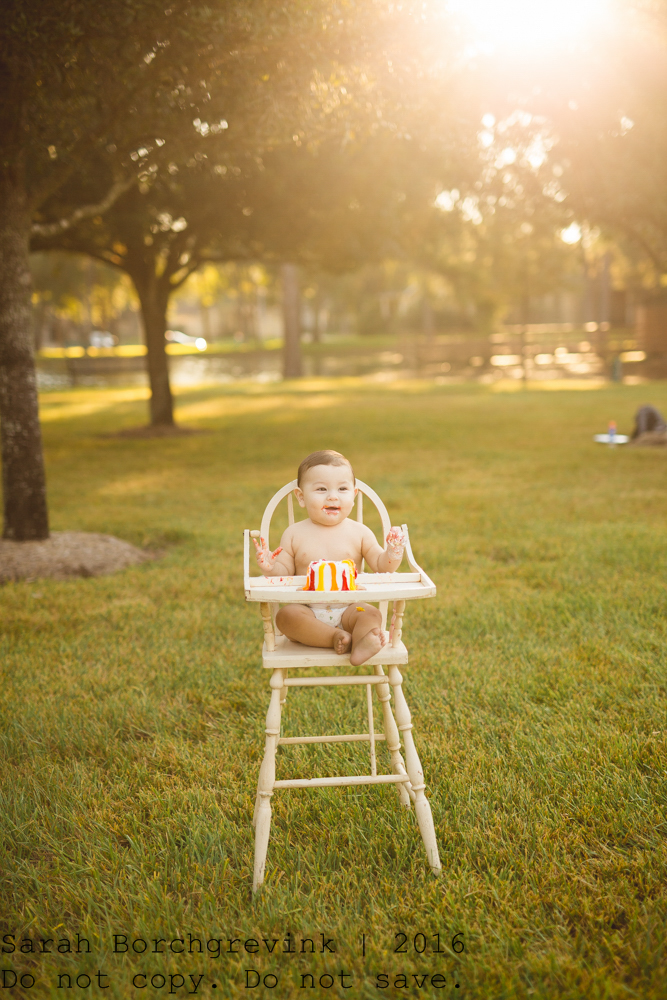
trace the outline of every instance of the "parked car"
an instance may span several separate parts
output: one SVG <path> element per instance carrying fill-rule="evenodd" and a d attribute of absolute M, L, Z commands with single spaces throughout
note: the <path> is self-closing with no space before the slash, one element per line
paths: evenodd
<path fill-rule="evenodd" d="M 197 350 L 202 351 L 206 350 L 207 342 L 205 339 L 200 337 L 196 338 L 179 331 L 168 330 L 165 334 L 165 340 L 189 346 L 194 346 Z"/>

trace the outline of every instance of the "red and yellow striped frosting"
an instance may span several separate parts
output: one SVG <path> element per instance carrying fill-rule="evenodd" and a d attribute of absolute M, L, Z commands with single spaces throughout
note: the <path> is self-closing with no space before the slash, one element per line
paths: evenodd
<path fill-rule="evenodd" d="M 346 559 L 341 561 L 315 560 L 310 563 L 307 575 L 307 583 L 303 590 L 316 591 L 353 591 L 357 589 L 356 582 L 357 571 L 353 560 Z"/>

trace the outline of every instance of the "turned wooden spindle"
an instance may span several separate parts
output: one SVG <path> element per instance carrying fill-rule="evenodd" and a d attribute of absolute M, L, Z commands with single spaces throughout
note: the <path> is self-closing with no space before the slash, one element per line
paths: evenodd
<path fill-rule="evenodd" d="M 265 752 L 259 775 L 256 810 L 254 819 L 256 832 L 255 837 L 255 846 L 253 892 L 263 883 L 271 822 L 271 801 L 275 779 L 275 764 L 281 721 L 281 695 L 284 684 L 283 670 L 277 668 L 273 672 L 270 682 L 271 697 L 267 713 L 265 733 Z"/>
<path fill-rule="evenodd" d="M 273 621 L 271 613 L 271 605 L 268 603 L 260 603 L 260 609 L 263 621 L 264 633 L 265 641 L 267 650 L 271 652 L 275 651 L 275 635 Z"/>
<path fill-rule="evenodd" d="M 397 648 L 401 642 L 402 632 L 402 625 L 405 608 L 405 600 L 394 601 L 390 635 L 390 640 L 392 647 Z"/>
<path fill-rule="evenodd" d="M 402 676 L 397 665 L 390 665 L 389 670 L 389 681 L 394 692 L 397 727 L 403 735 L 407 770 L 415 797 L 414 803 L 417 820 L 426 850 L 430 867 L 435 874 L 441 872 L 441 866 L 430 805 L 424 793 L 425 785 L 422 766 L 413 741 L 411 715 L 402 688 Z"/>
<path fill-rule="evenodd" d="M 384 729 L 387 747 L 390 753 L 392 772 L 396 774 L 407 774 L 401 751 L 400 737 L 391 707 L 390 701 L 391 697 L 389 683 L 377 684 L 377 694 L 382 706 Z M 405 784 L 400 782 L 396 787 L 401 804 L 409 809 L 411 805 L 411 798 Z M 377 676 L 385 676 L 382 665 L 375 665 L 374 671 Z"/>
<path fill-rule="evenodd" d="M 375 744 L 374 715 L 373 710 L 372 693 L 371 684 L 366 685 L 367 701 L 368 726 L 370 749 L 370 758 L 371 776 L 377 776 L 377 768 Z"/>

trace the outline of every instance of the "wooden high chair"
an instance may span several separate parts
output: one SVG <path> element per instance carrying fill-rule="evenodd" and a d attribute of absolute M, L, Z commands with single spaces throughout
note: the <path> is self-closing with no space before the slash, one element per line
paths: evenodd
<path fill-rule="evenodd" d="M 289 524 L 294 523 L 293 491 L 298 484 L 295 479 L 277 492 L 266 507 L 259 532 L 244 530 L 244 583 L 246 600 L 259 602 L 264 625 L 263 667 L 272 671 L 270 680 L 271 698 L 267 714 L 265 752 L 260 771 L 253 823 L 256 829 L 253 892 L 257 891 L 264 878 L 271 819 L 271 797 L 276 790 L 350 785 L 395 784 L 401 804 L 408 808 L 414 803 L 418 823 L 432 871 L 438 875 L 441 869 L 431 809 L 426 797 L 423 770 L 413 741 L 411 716 L 402 688 L 402 676 L 398 666 L 408 664 L 408 652 L 402 640 L 402 623 L 406 600 L 434 597 L 436 586 L 414 560 L 406 526 L 402 526 L 406 539 L 405 551 L 410 571 L 380 574 L 360 572 L 357 580 L 366 590 L 345 592 L 302 591 L 307 577 L 267 577 L 250 575 L 251 535 L 265 538 L 270 549 L 270 526 L 272 517 L 280 501 L 287 497 Z M 348 671 L 332 676 L 288 676 L 289 671 L 315 667 L 350 668 L 349 654 L 339 655 L 331 649 L 306 646 L 289 640 L 280 634 L 275 625 L 275 616 L 280 604 L 297 603 L 312 605 L 331 603 L 332 599 L 338 604 L 360 601 L 378 603 L 382 616 L 382 627 L 386 630 L 388 603 L 393 601 L 393 611 L 387 644 L 359 668 L 361 674 Z M 360 734 L 281 738 L 281 713 L 290 687 L 311 687 L 333 685 L 365 685 L 368 717 L 368 732 Z M 299 744 L 353 742 L 370 743 L 370 775 L 275 780 L 277 746 Z M 357 521 L 363 521 L 363 494 L 373 502 L 379 513 L 385 540 L 391 526 L 386 508 L 379 496 L 363 482 L 357 480 Z M 392 774 L 377 774 L 376 743 L 386 741 L 391 759 Z M 383 714 L 384 733 L 374 733 L 372 689 L 377 691 Z M 390 688 L 394 691 L 396 719 L 390 705 Z M 399 733 L 403 733 L 405 763 L 402 755 Z M 383 665 L 388 667 L 388 676 L 384 674 Z"/>

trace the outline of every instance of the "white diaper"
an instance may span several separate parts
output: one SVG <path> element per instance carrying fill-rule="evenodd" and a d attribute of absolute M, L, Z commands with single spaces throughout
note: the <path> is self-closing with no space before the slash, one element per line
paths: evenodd
<path fill-rule="evenodd" d="M 342 615 L 348 605 L 345 604 L 331 604 L 327 605 L 308 605 L 311 609 L 318 620 L 328 625 L 339 628 L 341 624 Z"/>

